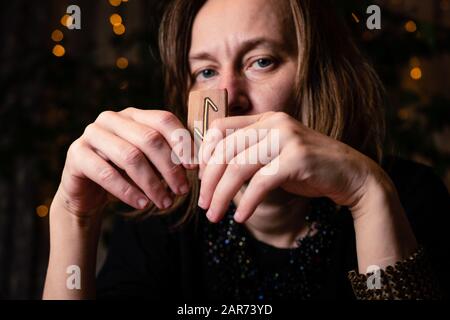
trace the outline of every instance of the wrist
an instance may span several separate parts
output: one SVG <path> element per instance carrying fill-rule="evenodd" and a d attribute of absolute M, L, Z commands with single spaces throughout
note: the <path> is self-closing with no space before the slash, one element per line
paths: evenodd
<path fill-rule="evenodd" d="M 351 213 L 354 221 L 361 220 L 371 215 L 379 215 L 378 212 L 389 212 L 388 208 L 392 208 L 399 209 L 401 206 L 395 186 L 389 177 L 382 168 L 376 167 L 370 171 L 364 183 L 360 189 L 358 201 L 349 207 Z"/>
<path fill-rule="evenodd" d="M 55 195 L 49 210 L 50 224 L 54 223 L 63 224 L 72 229 L 79 229 L 88 232 L 99 228 L 101 224 L 102 216 L 104 205 L 89 212 L 82 212 L 77 210 L 68 197 L 64 196 L 64 192 L 59 188 Z"/>
<path fill-rule="evenodd" d="M 369 176 L 363 187 L 364 191 L 360 199 L 355 205 L 350 208 L 353 218 L 357 245 L 358 257 L 358 263 L 360 272 L 365 272 L 370 265 L 375 265 L 384 268 L 408 257 L 417 249 L 417 243 L 395 187 L 393 183 L 386 173 L 381 168 Z"/>

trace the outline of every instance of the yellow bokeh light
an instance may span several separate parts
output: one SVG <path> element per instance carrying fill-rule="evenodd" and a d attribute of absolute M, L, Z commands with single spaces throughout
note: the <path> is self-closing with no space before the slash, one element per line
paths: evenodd
<path fill-rule="evenodd" d="M 122 24 L 122 17 L 118 14 L 115 13 L 111 15 L 109 20 L 112 25 L 115 26 L 120 26 L 118 25 Z"/>
<path fill-rule="evenodd" d="M 61 18 L 60 22 L 63 26 L 68 27 L 72 24 L 72 17 L 70 15 L 66 14 Z"/>
<path fill-rule="evenodd" d="M 422 72 L 421 68 L 417 67 L 411 69 L 410 74 L 411 78 L 415 80 L 418 80 L 422 78 Z"/>
<path fill-rule="evenodd" d="M 52 51 L 55 56 L 58 57 L 62 57 L 65 53 L 65 48 L 61 45 L 58 44 L 54 46 Z"/>
<path fill-rule="evenodd" d="M 57 29 L 53 31 L 51 35 L 51 39 L 56 42 L 58 42 L 62 40 L 64 36 L 62 32 L 58 29 Z"/>
<path fill-rule="evenodd" d="M 47 216 L 49 211 L 48 207 L 45 205 L 39 205 L 36 209 L 36 214 L 40 217 L 42 218 Z"/>
<path fill-rule="evenodd" d="M 120 5 L 122 1 L 123 0 L 109 0 L 110 5 L 116 7 Z"/>
<path fill-rule="evenodd" d="M 119 57 L 116 61 L 116 66 L 120 69 L 126 69 L 128 66 L 128 59 L 124 57 Z"/>
<path fill-rule="evenodd" d="M 417 31 L 417 26 L 415 22 L 411 20 L 409 21 L 405 24 L 405 30 L 408 32 L 412 33 Z"/>
<path fill-rule="evenodd" d="M 114 25 L 113 27 L 113 31 L 116 35 L 120 35 L 124 34 L 126 29 L 124 25 L 122 24 L 118 24 L 120 25 Z"/>

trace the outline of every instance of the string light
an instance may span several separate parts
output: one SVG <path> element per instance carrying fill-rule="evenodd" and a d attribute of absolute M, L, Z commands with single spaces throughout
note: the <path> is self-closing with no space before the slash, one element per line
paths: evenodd
<path fill-rule="evenodd" d="M 114 25 L 113 27 L 113 31 L 116 35 L 120 35 L 124 34 L 126 29 L 124 25 L 122 24 L 117 24 L 119 25 Z"/>
<path fill-rule="evenodd" d="M 53 48 L 52 53 L 53 51 L 53 54 L 57 57 L 62 57 L 65 53 L 65 49 L 62 45 L 58 44 L 56 44 Z"/>
<path fill-rule="evenodd" d="M 415 67 L 411 69 L 410 74 L 411 78 L 414 80 L 420 80 L 422 77 L 422 71 L 420 67 Z"/>
<path fill-rule="evenodd" d="M 72 24 L 72 17 L 70 15 L 66 14 L 61 18 L 60 22 L 63 26 L 68 27 Z"/>
<path fill-rule="evenodd" d="M 405 30 L 408 32 L 413 33 L 417 31 L 417 26 L 415 22 L 411 20 L 408 20 L 410 21 L 406 22 L 405 26 Z"/>
<path fill-rule="evenodd" d="M 57 29 L 53 31 L 51 35 L 51 39 L 56 42 L 60 42 L 63 38 L 64 37 L 62 32 L 58 29 Z"/>
<path fill-rule="evenodd" d="M 128 59 L 124 57 L 119 57 L 116 61 L 116 66 L 120 69 L 126 69 L 128 66 Z"/>
<path fill-rule="evenodd" d="M 109 20 L 112 25 L 114 26 L 118 26 L 122 24 L 122 17 L 118 14 L 115 13 L 111 15 Z"/>
<path fill-rule="evenodd" d="M 36 213 L 39 217 L 43 218 L 47 216 L 49 211 L 48 207 L 45 205 L 39 205 L 36 209 Z"/>
<path fill-rule="evenodd" d="M 123 0 L 109 0 L 110 5 L 116 7 L 120 5 L 122 1 Z"/>

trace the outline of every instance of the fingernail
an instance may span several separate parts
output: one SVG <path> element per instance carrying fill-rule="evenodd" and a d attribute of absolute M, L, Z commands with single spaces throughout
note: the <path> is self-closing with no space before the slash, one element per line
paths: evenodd
<path fill-rule="evenodd" d="M 240 213 L 237 211 L 235 211 L 233 218 L 236 222 L 240 223 L 241 222 Z"/>
<path fill-rule="evenodd" d="M 143 198 L 142 198 L 138 200 L 138 207 L 141 209 L 143 209 L 147 207 L 149 201 L 147 199 Z"/>
<path fill-rule="evenodd" d="M 213 219 L 214 213 L 211 208 L 207 211 L 206 215 L 207 217 L 210 221 Z"/>
<path fill-rule="evenodd" d="M 204 209 L 205 209 L 205 201 L 202 195 L 200 195 L 199 198 L 198 202 L 198 206 Z"/>
<path fill-rule="evenodd" d="M 163 208 L 165 209 L 169 208 L 172 204 L 173 201 L 172 200 L 170 197 L 165 197 L 163 201 Z"/>
<path fill-rule="evenodd" d="M 189 185 L 187 184 L 183 184 L 179 189 L 181 194 L 185 194 L 188 193 L 189 189 Z"/>

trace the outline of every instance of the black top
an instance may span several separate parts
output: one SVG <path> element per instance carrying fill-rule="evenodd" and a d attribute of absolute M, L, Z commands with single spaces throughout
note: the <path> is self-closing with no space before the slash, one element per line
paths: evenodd
<path fill-rule="evenodd" d="M 202 209 L 198 208 L 198 221 L 194 219 L 183 227 L 174 231 L 169 228 L 182 212 L 163 217 L 154 216 L 142 221 L 118 219 L 112 236 L 107 259 L 97 279 L 97 298 L 146 298 L 158 300 L 206 301 L 301 299 L 355 299 L 347 275 L 348 271 L 356 269 L 357 264 L 354 229 L 351 216 L 345 207 L 338 212 L 330 212 L 330 202 L 325 199 L 316 199 L 311 219 L 316 225 L 318 232 L 302 240 L 297 249 L 279 249 L 254 239 L 243 225 L 233 224 L 232 215 L 235 206 L 231 204 L 226 218 L 220 224 L 212 224 L 208 222 Z M 403 206 L 419 243 L 424 246 L 442 290 L 448 290 L 450 283 L 445 271 L 450 270 L 450 253 L 447 235 L 449 229 L 450 197 L 445 186 L 429 167 L 397 158 L 387 158 L 383 166 L 396 186 Z"/>

